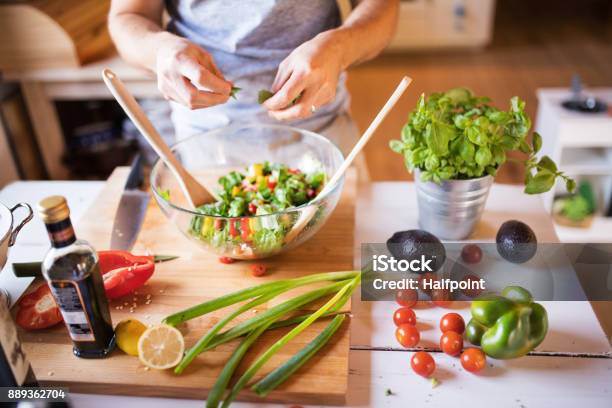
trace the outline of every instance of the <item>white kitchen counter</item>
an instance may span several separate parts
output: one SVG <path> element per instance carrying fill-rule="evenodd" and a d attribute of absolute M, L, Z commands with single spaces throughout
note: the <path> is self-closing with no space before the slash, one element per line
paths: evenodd
<path fill-rule="evenodd" d="M 455 405 L 462 400 L 474 407 L 532 407 L 537 406 L 574 407 L 580 405 L 592 407 L 608 407 L 612 405 L 612 363 L 610 345 L 588 302 L 550 302 L 546 304 L 550 319 L 550 332 L 536 354 L 510 361 L 487 360 L 489 365 L 479 376 L 463 371 L 457 359 L 438 352 L 433 353 L 437 366 L 435 375 L 441 382 L 439 386 L 432 389 L 429 381 L 414 374 L 410 367 L 411 351 L 403 350 L 395 342 L 392 314 L 396 307 L 392 302 L 361 302 L 357 291 L 354 298 L 351 344 L 348 406 L 403 407 L 409 405 L 433 407 Z M 356 244 L 363 242 L 384 242 L 394 231 L 417 228 L 417 212 L 413 186 L 408 182 L 371 183 L 360 191 L 356 215 Z M 536 231 L 540 242 L 557 242 L 551 221 L 538 198 L 523 195 L 520 187 L 494 185 L 483 221 L 474 238 L 480 240 L 491 240 L 501 222 L 513 218 L 524 220 Z M 103 184 L 98 182 L 19 182 L 10 185 L 0 192 L 0 201 L 8 205 L 22 200 L 34 204 L 42 196 L 59 193 L 68 197 L 78 235 L 78 217 L 92 201 Z M 114 405 L 124 407 L 202 407 L 202 401 L 152 398 L 74 394 L 72 400 L 75 407 L 106 407 Z M 10 256 L 9 262 L 38 260 L 48 244 L 43 225 L 35 221 L 25 228 Z M 440 334 L 437 328 L 438 319 L 448 310 L 432 307 L 416 310 L 425 347 L 435 347 Z M 236 407 L 280 407 L 280 405 L 236 403 Z M 7 284 L 10 269 L 1 274 L 0 286 Z M 395 394 L 386 396 L 387 388 Z M 23 280 L 16 287 L 29 283 Z M 458 310 L 466 316 L 468 310 Z"/>

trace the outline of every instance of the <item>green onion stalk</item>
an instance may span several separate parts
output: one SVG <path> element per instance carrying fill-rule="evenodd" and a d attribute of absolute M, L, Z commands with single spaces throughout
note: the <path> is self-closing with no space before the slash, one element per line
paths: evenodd
<path fill-rule="evenodd" d="M 223 403 L 222 408 L 227 408 L 238 394 L 264 364 L 275 354 L 291 340 L 301 333 L 315 321 L 331 309 L 339 302 L 346 298 L 346 294 L 351 292 L 359 283 L 361 274 L 357 273 L 357 275 L 347 283 L 329 300 L 320 308 L 295 327 L 288 333 L 280 339 L 260 356 L 257 359 L 238 380 Z"/>
<path fill-rule="evenodd" d="M 275 281 L 240 290 L 220 297 L 194 306 L 168 316 L 163 321 L 163 323 L 173 326 L 203 315 L 257 296 L 268 293 L 271 291 L 284 289 L 283 291 L 318 282 L 327 281 L 337 281 L 354 278 L 360 272 L 354 271 L 346 271 L 342 272 L 333 272 L 316 274 L 298 278 Z"/>
<path fill-rule="evenodd" d="M 224 342 L 234 339 L 250 332 L 261 325 L 274 322 L 282 316 L 318 299 L 322 297 L 330 294 L 342 288 L 350 280 L 346 280 L 337 282 L 298 296 L 275 306 L 255 316 L 236 325 L 224 333 Z M 213 327 L 214 333 L 207 333 L 195 346 L 188 350 L 183 359 L 175 369 L 175 373 L 180 374 L 190 363 L 195 357 L 206 350 L 206 346 L 210 344 L 213 337 L 220 328 Z M 244 308 L 251 308 L 253 302 L 257 303 L 257 299 L 245 305 Z M 232 319 L 224 319 L 219 322 L 222 326 Z M 284 289 L 277 289 L 274 293 L 275 296 L 284 291 Z"/>

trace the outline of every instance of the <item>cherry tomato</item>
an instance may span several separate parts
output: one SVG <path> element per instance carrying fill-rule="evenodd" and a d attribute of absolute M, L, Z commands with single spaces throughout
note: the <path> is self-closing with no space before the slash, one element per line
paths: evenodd
<path fill-rule="evenodd" d="M 447 289 L 433 289 L 431 293 L 431 297 L 432 303 L 440 307 L 449 307 L 452 302 L 452 296 L 451 292 Z"/>
<path fill-rule="evenodd" d="M 478 288 L 474 288 L 476 289 L 463 289 L 462 292 L 464 295 L 470 298 L 474 298 L 480 296 L 481 293 L 482 295 L 483 289 Z M 471 282 L 474 281 L 479 281 L 481 278 L 473 274 L 468 274 L 463 277 L 462 281 L 467 281 L 469 285 L 470 288 L 471 286 Z"/>
<path fill-rule="evenodd" d="M 435 362 L 432 356 L 428 353 L 423 351 L 418 352 L 414 353 L 411 359 L 411 366 L 414 372 L 424 377 L 430 377 L 433 373 L 435 369 Z"/>
<path fill-rule="evenodd" d="M 440 347 L 444 353 L 453 356 L 459 355 L 463 347 L 463 337 L 459 333 L 452 331 L 444 332 L 440 339 Z"/>
<path fill-rule="evenodd" d="M 257 205 L 253 202 L 250 202 L 248 205 L 248 210 L 250 214 L 256 214 L 257 209 Z"/>
<path fill-rule="evenodd" d="M 21 327 L 28 330 L 43 329 L 56 325 L 63 320 L 59 309 L 47 284 L 43 284 L 34 291 L 24 296 L 19 300 L 18 305 L 19 309 L 16 316 L 16 323 Z"/>
<path fill-rule="evenodd" d="M 420 339 L 420 334 L 418 329 L 414 325 L 405 323 L 400 325 L 396 329 L 396 339 L 403 347 L 408 348 L 415 347 L 419 343 Z"/>
<path fill-rule="evenodd" d="M 250 222 L 249 218 L 240 218 L 240 231 L 241 237 L 244 242 L 250 242 L 251 240 Z"/>
<path fill-rule="evenodd" d="M 486 363 L 486 357 L 483 351 L 479 349 L 475 348 L 468 348 L 462 353 L 460 358 L 462 366 L 466 371 L 471 372 L 476 372 L 481 371 L 485 367 Z"/>
<path fill-rule="evenodd" d="M 455 332 L 462 335 L 465 329 L 465 324 L 464 320 L 460 314 L 456 313 L 446 313 L 440 320 L 439 326 L 441 331 L 444 333 L 450 331 Z"/>
<path fill-rule="evenodd" d="M 273 192 L 277 184 L 276 180 L 268 179 L 267 185 L 270 190 L 271 191 Z"/>
<path fill-rule="evenodd" d="M 234 258 L 222 256 L 223 257 L 219 257 L 218 261 L 224 264 L 231 264 L 235 262 L 236 261 Z"/>
<path fill-rule="evenodd" d="M 396 326 L 401 326 L 399 325 L 405 324 L 416 325 L 416 315 L 414 311 L 410 308 L 406 307 L 401 307 L 395 311 L 393 316 L 393 320 Z"/>
<path fill-rule="evenodd" d="M 224 220 L 218 218 L 214 220 L 214 229 L 218 231 L 222 230 L 224 226 Z"/>
<path fill-rule="evenodd" d="M 464 262 L 470 264 L 475 264 L 480 262 L 483 254 L 481 249 L 478 245 L 474 244 L 468 244 L 463 247 L 461 252 L 461 256 Z"/>
<path fill-rule="evenodd" d="M 432 293 L 432 289 L 430 287 L 426 288 L 425 289 L 424 281 L 427 281 L 429 286 L 435 281 L 439 280 L 439 278 L 435 273 L 427 272 L 427 273 L 420 275 L 420 280 L 419 285 L 421 289 L 424 292 L 429 295 Z"/>
<path fill-rule="evenodd" d="M 413 307 L 417 303 L 418 299 L 418 291 L 414 289 L 405 289 L 399 290 L 396 294 L 396 301 L 400 306 L 409 307 Z"/>
<path fill-rule="evenodd" d="M 240 233 L 239 229 L 236 224 L 236 223 L 240 221 L 234 219 L 230 219 L 229 222 L 229 233 L 231 237 L 235 237 L 239 235 Z"/>
<path fill-rule="evenodd" d="M 267 269 L 266 265 L 260 264 L 254 264 L 250 265 L 251 275 L 255 277 L 260 277 L 264 275 L 266 273 Z"/>

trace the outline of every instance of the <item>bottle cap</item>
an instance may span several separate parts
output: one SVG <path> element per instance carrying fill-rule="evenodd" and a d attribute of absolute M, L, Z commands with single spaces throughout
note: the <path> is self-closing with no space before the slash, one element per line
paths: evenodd
<path fill-rule="evenodd" d="M 37 211 L 42 220 L 47 224 L 55 223 L 67 219 L 70 214 L 69 208 L 66 199 L 62 196 L 56 195 L 54 196 L 50 196 L 45 198 L 38 203 Z"/>

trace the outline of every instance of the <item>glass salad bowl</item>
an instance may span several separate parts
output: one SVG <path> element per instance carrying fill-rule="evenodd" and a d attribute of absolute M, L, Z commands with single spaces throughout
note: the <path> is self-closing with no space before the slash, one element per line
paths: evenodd
<path fill-rule="evenodd" d="M 206 250 L 219 256 L 240 259 L 260 259 L 281 253 L 304 242 L 313 236 L 325 223 L 337 204 L 341 194 L 344 178 L 340 179 L 335 185 L 301 205 L 283 210 L 262 213 L 258 210 L 255 215 L 245 215 L 237 217 L 204 214 L 202 208 L 194 209 L 190 207 L 170 169 L 159 159 L 154 163 L 151 175 L 151 187 L 156 201 L 163 212 L 185 236 Z M 272 163 L 286 165 L 290 172 L 298 170 L 305 175 L 317 174 L 327 180 L 334 174 L 343 161 L 342 153 L 331 141 L 313 132 L 281 125 L 253 124 L 239 124 L 214 130 L 184 139 L 175 144 L 172 149 L 178 159 L 191 174 L 210 191 L 220 197 L 224 190 L 218 182 L 219 178 L 236 170 L 248 176 L 255 163 Z M 266 191 L 266 183 L 258 187 L 263 194 L 279 194 L 278 187 Z M 232 196 L 226 192 L 224 197 Z"/>

